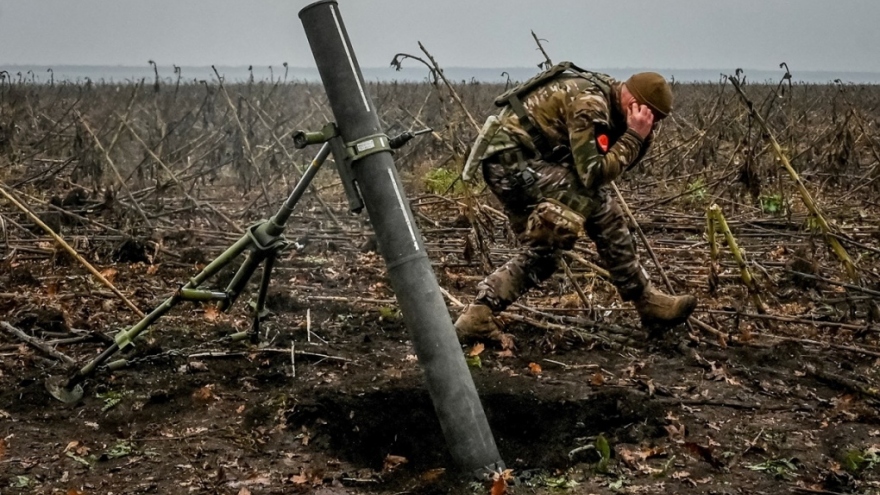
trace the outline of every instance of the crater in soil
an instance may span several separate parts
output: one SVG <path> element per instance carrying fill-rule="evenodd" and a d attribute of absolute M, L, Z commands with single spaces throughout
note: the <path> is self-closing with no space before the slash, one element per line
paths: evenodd
<path fill-rule="evenodd" d="M 643 439 L 661 435 L 664 412 L 660 406 L 641 394 L 623 390 L 608 390 L 575 400 L 518 391 L 482 391 L 480 396 L 501 455 L 507 464 L 519 468 L 564 468 L 579 461 L 568 456 L 573 449 L 594 443 L 593 437 L 602 434 L 616 442 L 637 443 Z M 417 470 L 453 465 L 427 390 L 416 387 L 397 387 L 359 393 L 347 393 L 330 390 L 319 392 L 307 401 L 300 402 L 288 416 L 288 425 L 298 429 L 304 427 L 309 433 L 311 446 L 363 467 L 380 470 L 387 455 L 404 456 L 410 468 Z"/>

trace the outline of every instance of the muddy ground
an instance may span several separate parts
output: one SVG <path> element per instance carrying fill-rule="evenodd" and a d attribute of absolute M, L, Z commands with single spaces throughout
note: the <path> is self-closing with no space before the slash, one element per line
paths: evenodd
<path fill-rule="evenodd" d="M 207 305 L 183 303 L 163 318 L 128 354 L 130 365 L 111 372 L 103 370 L 86 382 L 84 399 L 66 406 L 45 392 L 44 379 L 69 373 L 70 367 L 4 332 L 0 335 L 0 493 L 129 494 L 141 493 L 320 494 L 490 493 L 490 485 L 460 477 L 449 458 L 413 350 L 367 228 L 343 215 L 344 228 L 330 228 L 316 209 L 295 217 L 289 238 L 298 242 L 283 254 L 273 278 L 261 345 L 228 341 L 227 335 L 250 328 L 249 303 L 258 279 L 227 315 Z M 823 319 L 811 327 L 746 317 L 749 302 L 729 263 L 711 294 L 699 216 L 664 225 L 656 211 L 641 219 L 663 262 L 675 266 L 673 284 L 702 297 L 697 316 L 730 337 L 725 339 L 682 326 L 659 338 L 643 333 L 629 304 L 621 303 L 609 284 L 580 264 L 571 263 L 575 278 L 590 295 L 593 309 L 586 309 L 562 273 L 531 295 L 505 319 L 516 343 L 515 349 L 463 346 L 503 459 L 512 471 L 507 474 L 508 493 L 623 493 L 742 494 L 781 493 L 880 493 L 880 417 L 878 413 L 876 328 L 863 320 L 857 303 L 844 301 L 843 317 Z M 0 277 L 0 314 L 2 319 L 82 363 L 106 348 L 109 335 L 137 321 L 131 310 L 76 263 L 43 238 L 27 242 L 32 249 L 7 254 Z M 143 241 L 107 240 L 81 245 L 101 271 L 142 309 L 152 309 L 238 235 L 194 229 L 166 231 Z M 469 301 L 483 270 L 454 203 L 425 197 L 413 201 L 441 284 L 458 301 Z M 790 279 L 773 271 L 771 301 L 773 314 L 814 314 L 840 287 Z M 761 238 L 751 253 L 759 260 L 774 256 L 780 267 L 795 258 L 793 247 Z M 502 263 L 513 247 L 501 221 L 490 239 L 492 263 Z M 232 272 L 227 270 L 208 286 L 224 287 Z M 589 242 L 581 241 L 578 252 L 592 261 Z M 823 259 L 832 275 L 841 278 L 833 260 Z M 455 300 L 449 301 L 453 316 L 459 309 Z M 645 263 L 659 284 L 657 270 Z"/>

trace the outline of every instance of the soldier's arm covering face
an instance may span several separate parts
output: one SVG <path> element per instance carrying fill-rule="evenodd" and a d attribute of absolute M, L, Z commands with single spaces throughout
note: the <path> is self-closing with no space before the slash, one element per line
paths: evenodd
<path fill-rule="evenodd" d="M 629 130 L 606 150 L 601 149 L 600 136 L 607 136 L 610 126 L 610 112 L 609 103 L 604 96 L 587 91 L 577 95 L 570 106 L 571 114 L 567 120 L 572 154 L 575 170 L 586 188 L 597 188 L 614 180 L 630 164 L 640 156 L 643 141 L 634 131 Z"/>
<path fill-rule="evenodd" d="M 630 163 L 627 167 L 634 164 L 638 162 L 646 155 L 649 150 L 652 143 L 653 143 L 654 137 L 656 133 L 657 128 L 656 123 L 651 132 L 643 141 L 640 149 L 634 161 Z"/>

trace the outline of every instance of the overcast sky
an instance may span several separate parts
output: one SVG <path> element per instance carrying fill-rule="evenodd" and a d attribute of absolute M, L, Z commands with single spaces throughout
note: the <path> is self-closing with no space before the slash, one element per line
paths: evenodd
<path fill-rule="evenodd" d="M 386 67 L 396 52 L 418 53 L 417 41 L 422 41 L 444 67 L 528 67 L 542 60 L 528 31 L 534 28 L 554 60 L 572 60 L 583 66 L 607 68 L 645 67 L 683 69 L 698 68 L 728 68 L 774 69 L 784 60 L 793 71 L 807 70 L 880 72 L 880 0 L 724 0 L 551 0 L 339 0 L 340 10 L 362 67 Z M 149 58 L 162 65 L 280 65 L 285 61 L 298 68 L 314 65 L 297 13 L 309 0 L 0 0 L 0 64 L 33 64 L 144 65 Z"/>

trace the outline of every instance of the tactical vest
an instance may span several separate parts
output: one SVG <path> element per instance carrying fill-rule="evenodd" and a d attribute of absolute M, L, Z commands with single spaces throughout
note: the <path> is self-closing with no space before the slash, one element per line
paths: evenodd
<path fill-rule="evenodd" d="M 505 92 L 494 100 L 494 104 L 499 107 L 509 106 L 517 117 L 520 125 L 532 140 L 537 150 L 546 160 L 553 152 L 547 138 L 529 116 L 522 102 L 533 90 L 550 82 L 567 73 L 586 79 L 596 86 L 606 99 L 610 100 L 614 80 L 608 75 L 582 69 L 571 62 L 566 61 L 555 65 Z"/>

